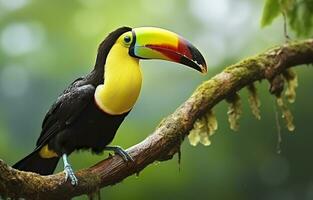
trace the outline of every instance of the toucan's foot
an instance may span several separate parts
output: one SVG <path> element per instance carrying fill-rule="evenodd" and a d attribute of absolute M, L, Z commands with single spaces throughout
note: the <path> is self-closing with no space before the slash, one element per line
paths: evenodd
<path fill-rule="evenodd" d="M 62 157 L 64 165 L 65 179 L 65 183 L 68 179 L 69 178 L 70 180 L 72 185 L 74 186 L 78 185 L 78 180 L 75 175 L 73 170 L 70 164 L 68 163 L 67 156 L 66 154 L 63 154 Z"/>
<path fill-rule="evenodd" d="M 134 161 L 132 157 L 122 148 L 118 146 L 107 146 L 103 149 L 109 151 L 114 151 L 115 153 L 116 154 L 117 154 L 122 157 L 125 162 Z"/>
<path fill-rule="evenodd" d="M 74 186 L 78 185 L 78 179 L 77 179 L 71 166 L 69 164 L 64 166 L 65 177 L 65 181 L 69 180 L 67 179 L 69 178 L 71 182 L 72 185 Z"/>

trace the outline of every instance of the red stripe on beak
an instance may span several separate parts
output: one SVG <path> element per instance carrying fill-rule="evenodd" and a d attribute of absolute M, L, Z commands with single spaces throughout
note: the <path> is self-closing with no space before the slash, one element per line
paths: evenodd
<path fill-rule="evenodd" d="M 184 41 L 185 40 L 180 39 L 177 47 L 171 45 L 165 44 L 160 44 L 154 45 L 156 44 L 146 45 L 146 47 L 147 47 L 158 52 L 162 54 L 172 61 L 180 63 L 182 57 L 184 56 L 190 59 L 191 60 L 193 59 L 189 48 L 188 47 L 188 42 Z"/>
<path fill-rule="evenodd" d="M 178 48 L 178 52 L 182 55 L 183 55 L 192 60 L 193 58 L 189 48 L 188 47 L 188 42 L 183 40 L 184 39 L 179 39 Z"/>

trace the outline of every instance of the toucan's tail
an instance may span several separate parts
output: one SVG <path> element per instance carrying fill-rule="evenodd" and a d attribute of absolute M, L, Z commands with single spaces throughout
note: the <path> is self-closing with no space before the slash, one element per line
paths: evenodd
<path fill-rule="evenodd" d="M 43 158 L 39 155 L 39 151 L 37 150 L 36 150 L 18 162 L 14 165 L 12 167 L 19 170 L 24 171 L 34 172 L 42 175 L 46 175 L 53 174 L 59 160 L 59 157 L 49 158 Z"/>

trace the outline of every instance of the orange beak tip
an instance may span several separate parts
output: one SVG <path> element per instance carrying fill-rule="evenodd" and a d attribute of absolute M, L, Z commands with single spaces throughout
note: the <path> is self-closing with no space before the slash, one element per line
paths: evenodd
<path fill-rule="evenodd" d="M 207 73 L 207 68 L 206 64 L 202 65 L 201 66 L 201 73 L 202 75 L 206 75 Z"/>

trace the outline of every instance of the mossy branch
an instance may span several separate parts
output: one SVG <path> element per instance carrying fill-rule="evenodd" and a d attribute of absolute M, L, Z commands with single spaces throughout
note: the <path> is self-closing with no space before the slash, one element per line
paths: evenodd
<path fill-rule="evenodd" d="M 23 172 L 13 169 L 0 160 L 0 193 L 4 198 L 8 197 L 15 198 L 22 197 L 28 199 L 69 199 L 72 197 L 84 194 L 91 194 L 100 188 L 118 183 L 127 177 L 139 172 L 154 161 L 171 159 L 175 153 L 179 151 L 180 144 L 192 128 L 195 120 L 204 115 L 218 103 L 224 99 L 228 99 L 245 86 L 248 86 L 259 80 L 268 79 L 271 83 L 277 75 L 282 74 L 287 68 L 303 64 L 313 64 L 313 39 L 295 42 L 291 42 L 282 46 L 273 48 L 265 52 L 250 58 L 246 59 L 228 67 L 223 71 L 199 86 L 187 101 L 182 104 L 175 112 L 162 121 L 155 131 L 143 141 L 126 150 L 134 159 L 134 163 L 126 163 L 118 156 L 113 156 L 106 159 L 87 169 L 80 170 L 76 173 L 79 181 L 79 185 L 73 188 L 69 182 L 64 183 L 64 173 L 62 172 L 54 175 L 44 176 L 28 172 Z"/>

